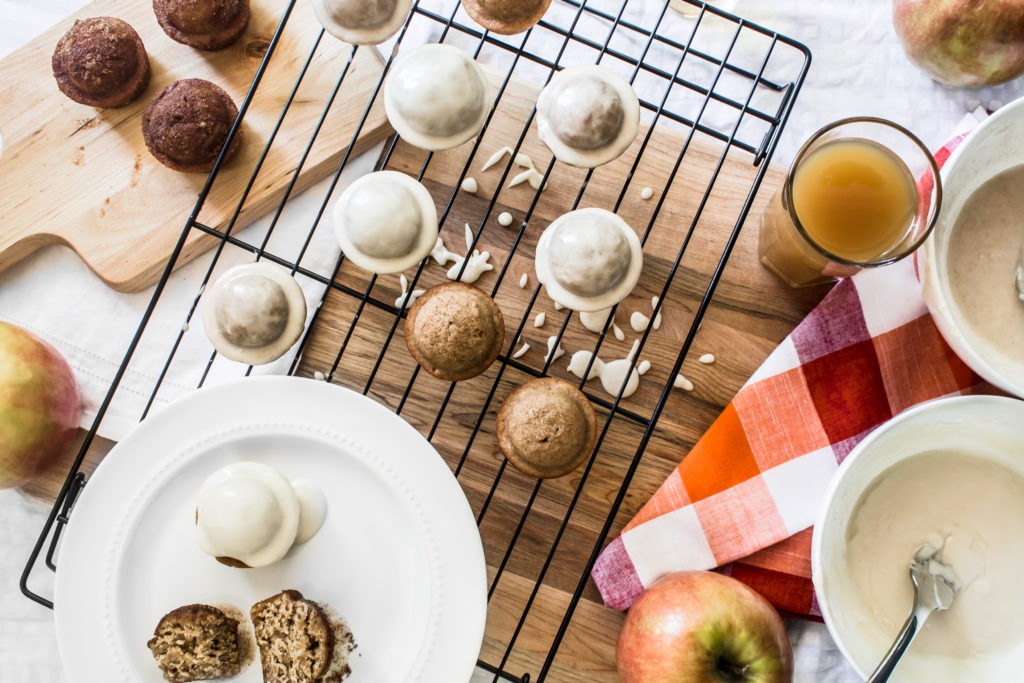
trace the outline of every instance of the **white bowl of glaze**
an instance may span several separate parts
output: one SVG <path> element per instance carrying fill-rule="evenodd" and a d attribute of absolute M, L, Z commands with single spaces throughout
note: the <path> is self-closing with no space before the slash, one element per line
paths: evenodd
<path fill-rule="evenodd" d="M 941 334 L 956 354 L 981 377 L 1002 390 L 1024 398 L 1024 364 L 1011 361 L 986 345 L 970 328 L 957 307 L 948 281 L 946 266 L 950 236 L 965 203 L 978 188 L 996 175 L 1024 163 L 1024 97 L 1002 108 L 983 122 L 955 149 L 942 169 L 943 206 L 930 237 L 922 247 L 919 263 L 921 268 L 922 296 Z M 1008 277 L 1006 287 L 1013 287 L 1012 280 Z M 1008 249 L 1018 249 L 1019 245 L 1007 245 Z"/>
<path fill-rule="evenodd" d="M 962 396 L 935 400 L 910 408 L 878 428 L 861 442 L 843 462 L 825 494 L 824 507 L 814 528 L 812 547 L 812 575 L 817 599 L 827 627 L 843 655 L 864 678 L 870 675 L 892 643 L 887 635 L 858 623 L 861 601 L 850 577 L 846 552 L 848 528 L 858 501 L 880 474 L 897 463 L 927 451 L 953 449 L 1000 464 L 1024 476 L 1024 401 L 1001 396 Z M 1021 680 L 1021 663 L 1024 659 L 1024 640 L 1019 645 L 981 660 L 918 654 L 911 645 L 890 679 L 892 683 L 956 683 Z"/>

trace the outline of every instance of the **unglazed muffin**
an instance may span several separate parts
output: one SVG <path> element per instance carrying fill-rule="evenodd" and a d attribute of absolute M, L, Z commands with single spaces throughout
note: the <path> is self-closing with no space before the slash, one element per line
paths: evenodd
<path fill-rule="evenodd" d="M 463 283 L 453 282 L 433 287 L 420 297 L 409 311 L 406 326 L 406 342 L 410 353 L 420 366 L 433 376 L 450 381 L 460 381 L 480 375 L 495 361 L 503 345 L 505 335 L 503 316 L 492 298 L 474 286 Z"/>
<path fill-rule="evenodd" d="M 525 31 L 537 23 L 543 16 L 551 4 L 551 0 L 463 0 L 463 6 L 472 19 L 485 28 L 493 32 L 506 35 L 516 34 Z"/>
<path fill-rule="evenodd" d="M 597 437 L 596 415 L 587 397 L 573 385 L 561 379 L 544 378 L 531 381 L 514 390 L 504 402 L 497 417 L 497 439 L 503 454 L 520 471 L 539 478 L 551 478 L 563 476 L 578 467 L 592 453 Z"/>
<path fill-rule="evenodd" d="M 325 683 L 335 654 L 335 637 L 328 616 L 322 607 L 316 603 L 305 599 L 298 590 L 286 590 L 254 605 L 250 610 L 265 683 Z"/>
<path fill-rule="evenodd" d="M 112 17 L 97 17 L 77 21 L 58 42 L 51 60 L 53 74 L 62 93 L 76 102 L 94 107 L 109 108 L 121 107 L 136 99 L 145 90 L 150 78 L 150 63 L 143 43 L 137 32 L 125 21 Z"/>
<path fill-rule="evenodd" d="M 162 617 L 147 645 L 158 665 L 165 680 L 174 683 L 230 678 L 239 674 L 242 664 L 240 654 L 238 632 L 239 622 L 216 607 L 202 604 L 193 604 L 177 608 Z"/>
<path fill-rule="evenodd" d="M 153 0 L 153 9 L 159 24 L 166 34 L 177 42 L 202 50 L 220 50 L 236 42 L 246 29 L 250 16 L 249 0 Z"/>
<path fill-rule="evenodd" d="M 153 99 L 143 115 L 142 130 L 146 145 L 155 158 L 167 167 L 183 172 L 208 172 L 212 169 L 238 113 L 237 107 L 226 92 L 214 84 L 201 79 L 184 79 L 176 82 L 160 91 Z M 235 137 L 225 157 L 226 162 L 235 154 L 241 138 L 240 132 Z"/>

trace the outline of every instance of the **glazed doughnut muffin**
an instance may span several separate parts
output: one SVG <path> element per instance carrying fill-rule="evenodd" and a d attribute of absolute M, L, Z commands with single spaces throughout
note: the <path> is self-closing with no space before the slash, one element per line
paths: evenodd
<path fill-rule="evenodd" d="M 62 93 L 77 103 L 103 108 L 121 107 L 136 99 L 145 90 L 150 78 L 150 63 L 140 36 L 128 23 L 113 17 L 97 17 L 77 21 L 59 41 L 53 54 L 51 62 L 53 74 Z"/>
<path fill-rule="evenodd" d="M 505 335 L 503 316 L 492 298 L 476 287 L 460 282 L 439 285 L 430 289 L 418 299 L 409 312 L 406 325 L 406 342 L 410 353 L 420 366 L 433 376 L 449 381 L 460 381 L 480 375 L 495 361 L 503 345 Z"/>
<path fill-rule="evenodd" d="M 525 31 L 537 23 L 543 16 L 551 4 L 551 0 L 463 0 L 463 6 L 472 19 L 485 28 L 493 32 L 505 35 L 512 35 Z"/>
<path fill-rule="evenodd" d="M 218 50 L 229 46 L 236 42 L 246 29 L 250 16 L 249 0 L 153 0 L 153 9 L 159 24 L 166 34 L 175 41 L 200 50 Z"/>
<path fill-rule="evenodd" d="M 183 172 L 208 172 L 212 169 L 238 113 L 237 108 L 227 93 L 213 83 L 200 79 L 184 79 L 176 82 L 165 88 L 154 97 L 143 115 L 142 130 L 147 147 L 156 159 L 169 168 Z M 235 137 L 227 153 L 226 162 L 235 154 L 241 138 L 240 132 Z"/>
<path fill-rule="evenodd" d="M 592 453 L 597 437 L 596 415 L 585 394 L 568 382 L 554 378 L 544 378 L 531 381 L 515 389 L 503 403 L 497 418 L 497 439 L 502 452 L 513 466 L 525 473 L 538 478 L 553 478 L 562 476 L 577 468 Z"/>
<path fill-rule="evenodd" d="M 567 67 L 556 74 L 542 91 L 537 102 L 538 135 L 559 161 L 582 168 L 594 168 L 616 159 L 630 146 L 638 132 L 640 115 L 639 99 L 629 82 L 611 70 L 597 65 Z"/>

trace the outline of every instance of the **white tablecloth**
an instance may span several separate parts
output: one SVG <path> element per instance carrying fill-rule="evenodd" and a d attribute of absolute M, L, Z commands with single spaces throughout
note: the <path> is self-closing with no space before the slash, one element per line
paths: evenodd
<path fill-rule="evenodd" d="M 952 126 L 968 111 L 979 105 L 995 108 L 1020 96 L 1024 78 L 1000 87 L 973 91 L 948 89 L 934 83 L 906 61 L 892 31 L 889 16 L 889 0 L 787 0 L 724 0 L 736 13 L 807 43 L 814 55 L 811 71 L 778 151 L 775 161 L 788 163 L 801 142 L 822 124 L 846 116 L 871 114 L 890 118 L 912 129 L 933 149 L 941 145 Z M 63 680 L 56 648 L 51 612 L 23 598 L 18 589 L 19 574 L 47 511 L 10 490 L 0 492 L 0 683 L 52 683 Z M 823 626 L 797 622 L 790 625 L 797 659 L 796 681 L 803 683 L 842 683 L 859 680 L 840 657 Z M 4 55 L 85 3 L 81 0 L 0 0 L 0 56 Z M 29 258 L 3 283 L 6 288 L 24 287 L 46 270 L 82 270 L 81 277 L 90 277 L 68 250 L 53 246 Z M 148 293 L 123 297 L 119 303 L 126 314 L 137 315 L 139 301 L 148 301 Z M 33 587 L 48 595 L 50 578 L 45 571 L 37 573 Z M 635 3 L 659 4 L 659 0 L 631 0 Z"/>

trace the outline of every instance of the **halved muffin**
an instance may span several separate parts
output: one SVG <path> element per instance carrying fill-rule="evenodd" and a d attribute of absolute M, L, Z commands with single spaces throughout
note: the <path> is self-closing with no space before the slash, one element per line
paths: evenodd
<path fill-rule="evenodd" d="M 175 683 L 228 678 L 240 673 L 241 663 L 238 636 L 239 622 L 215 607 L 202 604 L 191 604 L 174 609 L 161 619 L 147 644 L 166 680 Z"/>
<path fill-rule="evenodd" d="M 317 603 L 307 600 L 297 590 L 287 590 L 255 604 L 250 611 L 255 631 L 265 683 L 323 683 L 334 658 L 335 640 L 334 631 L 326 613 Z"/>

